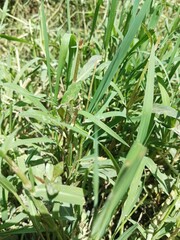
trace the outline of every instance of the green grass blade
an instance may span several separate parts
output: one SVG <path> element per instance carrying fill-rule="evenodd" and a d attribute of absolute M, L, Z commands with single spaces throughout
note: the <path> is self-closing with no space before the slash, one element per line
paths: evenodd
<path fill-rule="evenodd" d="M 103 0 L 98 0 L 96 4 L 96 6 L 93 18 L 92 28 L 91 29 L 89 41 L 90 41 L 93 34 L 95 30 L 97 20 L 100 8 L 100 7 L 103 2 Z"/>
<path fill-rule="evenodd" d="M 47 70 L 48 74 L 49 82 L 50 95 L 52 98 L 52 89 L 51 72 L 51 67 L 50 62 L 51 62 L 50 58 L 49 47 L 49 40 L 48 35 L 46 21 L 47 23 L 44 9 L 44 0 L 41 3 L 41 24 L 42 32 L 44 40 L 44 44 L 46 57 Z"/>
<path fill-rule="evenodd" d="M 67 18 L 68 28 L 68 32 L 71 33 L 71 22 L 70 9 L 70 0 L 66 0 L 67 10 Z"/>
<path fill-rule="evenodd" d="M 23 38 L 19 38 L 12 36 L 4 34 L 0 34 L 0 38 L 1 38 L 5 39 L 9 41 L 13 41 L 23 43 L 30 44 L 32 43 Z"/>
<path fill-rule="evenodd" d="M 110 41 L 111 34 L 114 24 L 114 22 L 116 14 L 117 6 L 119 1 L 118 0 L 114 0 L 112 1 L 111 2 L 111 6 L 109 10 L 109 15 L 108 22 L 105 34 L 104 42 L 105 50 L 107 51 L 108 46 Z"/>
<path fill-rule="evenodd" d="M 86 112 L 82 110 L 78 112 L 80 113 L 78 114 L 82 115 L 90 120 L 95 124 L 98 126 L 110 135 L 116 139 L 123 144 L 127 146 L 129 146 L 120 136 L 105 124 L 99 120 L 96 116 L 94 116 L 90 113 Z"/>
<path fill-rule="evenodd" d="M 139 128 L 137 137 L 137 141 L 141 142 L 143 144 L 147 138 L 148 130 L 151 118 L 153 107 L 154 88 L 155 69 L 155 49 L 153 45 L 152 47 L 151 54 L 150 56 L 148 68 L 147 79 L 143 106 L 141 120 Z"/>
<path fill-rule="evenodd" d="M 112 61 L 103 78 L 97 89 L 93 98 L 90 103 L 88 110 L 90 112 L 92 112 L 95 108 L 103 96 L 110 84 L 120 65 L 123 61 L 129 49 L 130 45 L 138 30 L 146 14 L 148 13 L 151 1 L 152 0 L 145 0 L 144 4 L 138 14 L 135 18 L 130 27 L 128 32 L 123 40 L 116 53 Z"/>
<path fill-rule="evenodd" d="M 115 240 L 128 240 L 129 238 L 132 234 L 138 227 L 138 224 L 135 224 L 132 226 L 127 230 L 118 238 Z"/>
<path fill-rule="evenodd" d="M 27 90 L 28 89 L 23 88 L 16 84 L 12 83 L 4 83 L 0 82 L 0 86 L 2 86 L 6 88 L 6 87 L 16 92 L 17 93 L 22 95 L 32 103 L 39 109 L 43 111 L 41 112 L 47 112 L 47 110 L 44 106 L 39 100 L 39 99 Z"/>
<path fill-rule="evenodd" d="M 64 34 L 64 35 L 61 40 L 61 44 L 60 48 L 58 64 L 57 73 L 55 88 L 54 100 L 55 104 L 56 104 L 58 100 L 59 86 L 60 79 L 62 72 L 63 68 L 65 64 L 66 59 L 69 47 L 70 37 L 71 39 L 71 34 Z"/>
<path fill-rule="evenodd" d="M 119 204 L 123 199 L 129 187 L 132 182 L 134 175 L 136 172 L 146 152 L 146 149 L 142 144 L 135 142 L 131 148 L 121 169 L 119 173 L 115 184 L 111 193 L 102 210 L 97 217 L 94 222 L 91 235 L 93 239 L 94 239 L 98 240 L 103 238 L 102 237 L 105 233 L 108 225 L 112 218 L 113 214 L 115 210 Z"/>
<path fill-rule="evenodd" d="M 99 192 L 99 177 L 98 160 L 99 151 L 98 142 L 98 128 L 95 124 L 94 129 L 95 133 L 94 148 L 94 160 L 93 177 L 93 181 L 94 197 L 94 207 L 96 208 L 97 204 L 98 206 Z"/>
<path fill-rule="evenodd" d="M 25 205 L 17 193 L 16 190 L 10 181 L 5 177 L 1 174 L 0 175 L 0 185 L 9 192 L 11 192 L 15 197 L 24 209 L 24 210 L 28 211 L 27 210 Z"/>

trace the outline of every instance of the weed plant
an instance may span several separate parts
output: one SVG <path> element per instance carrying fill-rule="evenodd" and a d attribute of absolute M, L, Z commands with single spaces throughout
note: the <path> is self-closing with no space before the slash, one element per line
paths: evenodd
<path fill-rule="evenodd" d="M 117 240 L 134 240 L 179 239 L 180 222 L 179 141 L 180 130 L 179 126 L 179 46 L 180 42 L 179 31 L 179 1 L 149 0 L 120 1 L 116 0 L 65 1 L 61 0 L 57 1 L 10 1 L 6 0 L 1 6 L 0 13 L 0 181 L 0 239 L 21 239 L 64 240 L 68 239 Z"/>

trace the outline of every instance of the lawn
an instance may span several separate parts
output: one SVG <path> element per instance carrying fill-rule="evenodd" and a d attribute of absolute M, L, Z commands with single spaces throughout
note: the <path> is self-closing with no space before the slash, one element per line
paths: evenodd
<path fill-rule="evenodd" d="M 22 0 L 0 2 L 0 172 L 0 240 L 69 240 L 137 240 L 141 239 L 150 240 L 180 240 L 180 181 L 179 177 L 180 167 L 180 117 L 179 56 L 180 34 L 179 13 L 180 5 L 178 0 L 142 0 L 91 0 L 87 1 L 51 0 L 47 1 L 33 0 Z"/>

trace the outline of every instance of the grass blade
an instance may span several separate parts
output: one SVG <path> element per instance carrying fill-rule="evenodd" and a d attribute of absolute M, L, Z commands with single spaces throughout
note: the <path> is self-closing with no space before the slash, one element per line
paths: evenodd
<path fill-rule="evenodd" d="M 147 76 L 147 80 L 145 92 L 144 101 L 142 112 L 141 120 L 138 132 L 137 139 L 137 140 L 143 144 L 147 138 L 148 130 L 151 118 L 153 107 L 154 86 L 155 68 L 155 49 L 153 45 L 152 47 L 151 54 L 150 56 L 148 70 Z"/>
<path fill-rule="evenodd" d="M 59 86 L 60 79 L 62 72 L 63 68 L 65 64 L 66 59 L 69 47 L 70 37 L 71 39 L 71 34 L 64 34 L 64 36 L 62 37 L 60 49 L 59 56 L 58 65 L 56 81 L 55 88 L 54 101 L 56 104 L 58 100 Z"/>
<path fill-rule="evenodd" d="M 122 200 L 126 193 L 138 168 L 140 163 L 144 156 L 146 152 L 146 148 L 141 144 L 137 142 L 135 142 L 131 148 L 121 169 L 118 175 L 116 182 L 110 195 L 104 206 L 104 207 L 95 220 L 94 224 L 93 225 L 92 232 L 91 234 L 92 238 L 97 240 L 101 239 L 104 234 L 109 223 L 112 218 L 114 212 L 117 207 Z"/>
<path fill-rule="evenodd" d="M 115 19 L 117 6 L 119 1 L 118 0 L 114 0 L 111 2 L 111 6 L 109 10 L 109 15 L 108 22 L 105 34 L 104 42 L 105 50 L 107 50 L 109 43 L 111 35 L 112 30 L 114 25 L 114 21 Z"/>
<path fill-rule="evenodd" d="M 49 48 L 49 42 L 47 29 L 46 22 L 47 22 L 46 19 L 44 8 L 44 0 L 41 3 L 41 24 L 42 32 L 44 40 L 45 51 L 46 57 L 47 70 L 48 74 L 49 82 L 50 95 L 52 98 L 52 90 L 51 73 L 50 57 Z"/>
<path fill-rule="evenodd" d="M 78 112 L 80 113 L 78 114 L 82 115 L 90 120 L 95 124 L 101 128 L 110 135 L 116 139 L 123 144 L 127 146 L 129 146 L 120 136 L 105 124 L 99 120 L 96 116 L 94 116 L 91 114 L 82 110 Z"/>
<path fill-rule="evenodd" d="M 121 63 L 123 62 L 124 58 L 125 58 L 131 43 L 139 28 L 146 14 L 148 13 L 151 1 L 152 0 L 146 0 L 143 6 L 138 14 L 132 23 L 127 34 L 126 35 L 118 49 L 112 61 L 103 78 L 97 89 L 93 98 L 90 103 L 88 110 L 89 112 L 93 112 L 93 111 L 103 96 L 105 92 L 109 86 Z"/>

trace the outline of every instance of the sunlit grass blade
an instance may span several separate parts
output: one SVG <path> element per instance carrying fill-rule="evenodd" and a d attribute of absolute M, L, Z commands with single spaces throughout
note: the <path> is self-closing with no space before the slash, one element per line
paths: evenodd
<path fill-rule="evenodd" d="M 57 74 L 55 87 L 54 102 L 57 103 L 59 90 L 60 76 L 61 78 L 62 71 L 65 64 L 66 59 L 69 47 L 70 37 L 71 39 L 71 34 L 64 34 L 64 35 L 61 40 L 61 44 L 59 54 L 58 66 L 57 70 Z"/>
<path fill-rule="evenodd" d="M 141 121 L 140 124 L 137 137 L 137 141 L 141 142 L 143 144 L 147 138 L 148 130 L 151 118 L 153 106 L 154 88 L 155 69 L 155 49 L 153 44 L 149 61 L 148 69 L 146 86 L 144 100 L 142 111 Z"/>
<path fill-rule="evenodd" d="M 67 22 L 68 28 L 68 32 L 71 33 L 71 21 L 70 8 L 70 0 L 66 0 L 67 10 Z"/>
<path fill-rule="evenodd" d="M 52 87 L 51 70 L 51 66 L 50 62 L 51 62 L 50 58 L 49 45 L 49 40 L 47 28 L 46 23 L 47 25 L 46 21 L 46 17 L 44 9 L 44 1 L 45 0 L 41 1 L 41 13 L 40 11 L 41 17 L 41 28 L 43 36 L 45 50 L 46 58 L 47 69 L 49 81 L 49 85 L 50 93 L 51 99 L 52 97 Z"/>
<path fill-rule="evenodd" d="M 80 113 L 78 114 L 80 114 L 92 121 L 92 122 L 101 128 L 110 135 L 116 139 L 123 144 L 127 146 L 129 145 L 115 132 L 105 124 L 99 120 L 96 116 L 94 116 L 91 114 L 82 110 L 78 112 Z"/>
<path fill-rule="evenodd" d="M 3 86 L 4 88 L 8 88 L 22 95 L 32 103 L 39 109 L 43 111 L 43 112 L 47 112 L 47 110 L 44 106 L 39 100 L 36 96 L 31 93 L 26 89 L 25 89 L 14 83 L 2 83 L 0 80 L 0 86 Z"/>
<path fill-rule="evenodd" d="M 136 16 L 129 29 L 128 32 L 124 38 L 117 51 L 109 67 L 106 72 L 93 97 L 90 103 L 88 110 L 89 112 L 93 112 L 93 111 L 98 104 L 101 99 L 109 86 L 120 65 L 123 61 L 129 49 L 130 45 L 138 30 L 146 14 L 148 13 L 151 1 L 152 0 L 146 0 L 143 5 L 137 16 Z"/>
<path fill-rule="evenodd" d="M 107 227 L 112 218 L 114 212 L 117 207 L 123 199 L 130 185 L 140 163 L 146 152 L 146 149 L 142 144 L 135 142 L 131 148 L 121 169 L 119 173 L 115 184 L 112 191 L 105 204 L 102 210 L 97 217 L 94 222 L 91 235 L 93 239 L 100 240 L 105 233 Z"/>

